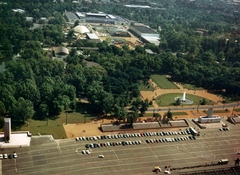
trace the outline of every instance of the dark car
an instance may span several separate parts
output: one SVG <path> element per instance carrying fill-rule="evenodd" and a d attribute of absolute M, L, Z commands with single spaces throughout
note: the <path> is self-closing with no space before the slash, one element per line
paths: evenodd
<path fill-rule="evenodd" d="M 13 157 L 12 153 L 11 155 L 10 153 L 8 156 L 9 159 L 12 159 Z"/>
<path fill-rule="evenodd" d="M 88 144 L 86 144 L 85 147 L 88 148 L 91 146 Z"/>

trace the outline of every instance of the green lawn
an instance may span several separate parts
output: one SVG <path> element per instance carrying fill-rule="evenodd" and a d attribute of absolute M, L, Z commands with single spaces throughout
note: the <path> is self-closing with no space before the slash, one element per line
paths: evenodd
<path fill-rule="evenodd" d="M 229 113 L 229 110 L 224 109 L 222 110 L 214 110 L 213 113 Z M 203 112 L 207 114 L 209 112 L 205 110 Z"/>
<path fill-rule="evenodd" d="M 48 121 L 30 120 L 28 126 L 27 124 L 23 125 L 20 129 L 22 131 L 29 131 L 33 134 L 31 135 L 40 135 L 38 134 L 45 135 L 53 135 L 55 139 L 67 138 L 64 130 L 63 125 L 66 124 L 66 115 L 63 111 L 55 120 L 48 119 Z M 84 116 L 86 116 L 86 122 L 87 122 L 91 121 L 94 117 L 95 116 L 85 115 L 80 113 L 74 112 L 73 113 L 69 113 L 67 116 L 67 122 L 68 124 L 73 123 L 83 123 L 84 121 Z"/>
<path fill-rule="evenodd" d="M 240 108 L 236 109 L 233 110 L 236 112 L 240 112 Z"/>
<path fill-rule="evenodd" d="M 178 86 L 177 86 L 171 81 L 167 78 L 166 79 L 166 75 L 161 75 L 153 74 L 155 75 L 151 75 L 150 78 L 160 87 L 158 88 L 165 89 L 179 89 Z"/>
<path fill-rule="evenodd" d="M 204 88 L 200 87 L 196 87 L 195 85 L 187 84 L 180 84 L 184 87 L 183 88 L 190 90 L 204 90 Z"/>
<path fill-rule="evenodd" d="M 170 93 L 168 94 L 164 94 L 160 96 L 159 96 L 155 99 L 156 103 L 160 106 L 170 106 L 175 102 L 174 99 L 174 98 L 179 96 L 180 97 L 184 95 L 180 93 Z M 199 101 L 203 99 L 203 97 L 198 96 L 190 94 L 186 94 L 186 98 L 193 100 L 193 104 L 191 105 L 199 105 Z M 215 102 L 213 102 L 210 100 L 206 98 L 205 98 L 207 102 L 206 106 L 207 105 L 211 104 L 215 104 Z"/>

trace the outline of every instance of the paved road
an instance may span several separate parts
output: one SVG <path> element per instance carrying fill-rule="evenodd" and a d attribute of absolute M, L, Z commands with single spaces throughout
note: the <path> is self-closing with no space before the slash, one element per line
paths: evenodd
<path fill-rule="evenodd" d="M 234 160 L 238 157 L 237 152 L 240 151 L 240 142 L 239 138 L 240 132 L 240 128 L 236 125 L 232 125 L 228 123 L 230 127 L 230 131 L 220 131 L 217 129 L 209 129 L 201 130 L 201 136 L 197 137 L 197 140 L 193 140 L 174 142 L 146 144 L 145 139 L 155 138 L 176 137 L 180 137 L 184 135 L 164 136 L 134 137 L 128 138 L 99 140 L 99 142 L 104 142 L 130 140 L 142 140 L 142 145 L 114 146 L 98 148 L 93 148 L 91 155 L 82 155 L 81 152 L 84 148 L 86 143 L 94 142 L 96 141 L 76 141 L 72 139 L 53 140 L 48 137 L 32 137 L 31 146 L 27 148 L 5 149 L 0 152 L 5 153 L 11 153 L 15 150 L 18 154 L 18 159 L 6 159 L 0 160 L 2 164 L 2 169 L 3 175 L 50 175 L 74 175 L 78 174 L 85 175 L 137 175 L 144 175 L 155 174 L 152 171 L 155 166 L 160 166 L 163 170 L 165 166 L 171 165 L 171 168 L 175 168 L 205 164 L 214 162 L 215 163 L 220 159 L 225 158 L 229 159 L 229 165 L 221 165 L 208 168 L 221 168 L 234 165 Z M 179 174 L 180 172 L 193 171 L 193 169 L 186 169 L 173 171 L 172 174 Z M 103 159 L 98 158 L 99 153 L 105 156 Z"/>
<path fill-rule="evenodd" d="M 174 111 L 182 111 L 197 110 L 195 111 L 200 110 L 208 110 L 209 108 L 218 109 L 224 109 L 229 108 L 233 109 L 240 106 L 240 104 L 236 102 L 237 103 L 233 103 L 222 105 L 208 105 L 192 106 L 186 106 L 180 107 L 182 106 L 174 107 L 176 106 L 164 107 L 149 107 L 147 112 L 161 111 L 165 111 L 164 112 L 169 110 Z"/>

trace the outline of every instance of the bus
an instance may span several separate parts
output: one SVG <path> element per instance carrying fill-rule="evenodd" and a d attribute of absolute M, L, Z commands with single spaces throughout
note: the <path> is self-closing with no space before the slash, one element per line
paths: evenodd
<path fill-rule="evenodd" d="M 192 135 L 196 136 L 198 134 L 196 130 L 192 127 L 190 127 L 190 131 L 192 134 Z"/>

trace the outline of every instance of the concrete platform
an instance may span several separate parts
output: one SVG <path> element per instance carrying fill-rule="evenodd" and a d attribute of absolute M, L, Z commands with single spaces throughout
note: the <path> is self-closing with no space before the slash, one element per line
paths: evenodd
<path fill-rule="evenodd" d="M 4 134 L 2 133 L 0 133 L 0 148 L 13 148 L 22 147 L 26 147 L 30 146 L 31 139 L 31 135 L 27 131 L 25 132 L 12 132 L 11 134 L 11 138 L 9 142 L 10 143 L 6 143 L 4 139 Z"/>

